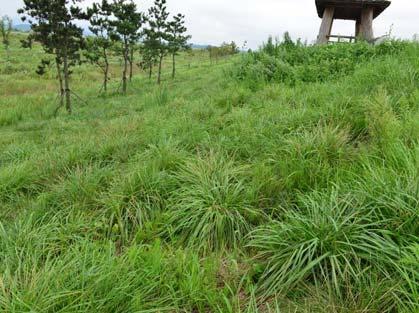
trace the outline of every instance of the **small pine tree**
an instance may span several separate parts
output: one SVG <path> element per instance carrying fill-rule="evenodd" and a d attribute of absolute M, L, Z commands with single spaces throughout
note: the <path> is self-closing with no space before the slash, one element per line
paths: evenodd
<path fill-rule="evenodd" d="M 170 39 L 168 32 L 168 20 L 169 14 L 167 11 L 166 0 L 154 0 L 154 6 L 149 9 L 149 14 L 148 19 L 149 27 L 145 31 L 146 39 L 144 43 L 149 51 L 153 52 L 154 56 L 158 59 L 158 72 L 157 83 L 160 84 L 161 82 L 161 77 L 163 58 L 167 55 L 168 51 L 168 42 Z"/>
<path fill-rule="evenodd" d="M 282 46 L 286 48 L 286 49 L 290 49 L 294 48 L 296 44 L 294 42 L 291 37 L 290 33 L 287 30 L 283 35 L 283 37 Z"/>
<path fill-rule="evenodd" d="M 93 64 L 97 65 L 103 73 L 103 83 L 102 87 L 105 93 L 108 89 L 109 73 L 109 50 L 112 46 L 112 40 L 109 38 L 113 28 L 110 24 L 110 20 L 112 13 L 112 8 L 107 0 L 102 0 L 102 3 L 94 3 L 88 10 L 89 19 L 90 25 L 89 29 L 95 36 L 87 39 L 86 58 Z"/>
<path fill-rule="evenodd" d="M 0 30 L 2 37 L 2 42 L 5 48 L 7 56 L 9 59 L 8 52 L 10 44 L 10 35 L 13 27 L 13 23 L 11 18 L 6 15 L 0 19 Z"/>
<path fill-rule="evenodd" d="M 114 0 L 112 7 L 113 18 L 110 23 L 113 28 L 111 34 L 111 38 L 115 41 L 121 43 L 121 51 L 123 58 L 124 66 L 123 64 L 122 83 L 122 90 L 125 95 L 127 90 L 128 70 L 129 64 L 132 64 L 132 60 L 130 57 L 130 50 L 133 44 L 139 41 L 141 34 L 140 29 L 145 21 L 144 14 L 137 11 L 137 6 L 133 1 L 121 0 Z"/>
<path fill-rule="evenodd" d="M 240 49 L 239 48 L 235 42 L 236 41 L 232 41 L 230 44 L 231 52 L 230 51 L 231 55 L 233 55 L 239 53 Z"/>
<path fill-rule="evenodd" d="M 150 49 L 151 45 L 146 42 L 150 39 L 147 37 L 145 37 L 143 42 L 140 48 L 141 61 L 140 64 L 139 64 L 142 70 L 148 71 L 148 76 L 150 80 L 152 78 L 153 68 L 157 63 L 158 65 L 158 59 L 153 50 Z"/>
<path fill-rule="evenodd" d="M 70 81 L 71 67 L 81 62 L 81 57 L 80 52 L 85 46 L 85 41 L 83 37 L 83 29 L 76 24 L 75 20 L 88 18 L 87 16 L 76 4 L 84 0 L 24 0 L 24 7 L 17 12 L 23 16 L 22 21 L 29 20 L 32 32 L 29 36 L 29 40 L 33 40 L 38 42 L 43 46 L 45 53 L 55 56 L 57 75 L 60 85 L 60 104 L 57 110 L 65 104 L 66 110 L 70 115 L 72 111 Z M 44 73 L 47 62 L 43 61 L 36 71 L 40 74 Z"/>
<path fill-rule="evenodd" d="M 177 14 L 179 15 L 174 16 L 172 21 L 168 23 L 168 36 L 169 34 L 168 50 L 172 57 L 172 78 L 174 78 L 176 73 L 176 57 L 181 50 L 190 48 L 188 42 L 192 37 L 184 34 L 187 32 L 187 28 L 185 26 L 185 16 L 181 14 Z"/>
<path fill-rule="evenodd" d="M 34 41 L 33 36 L 32 37 L 30 33 L 28 37 L 20 41 L 21 42 L 21 46 L 24 48 L 26 48 L 32 50 Z"/>

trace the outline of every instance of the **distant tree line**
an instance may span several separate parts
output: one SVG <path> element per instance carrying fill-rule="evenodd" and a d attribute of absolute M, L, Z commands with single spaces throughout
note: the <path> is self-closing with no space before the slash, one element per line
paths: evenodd
<path fill-rule="evenodd" d="M 220 46 L 219 47 L 215 46 L 208 46 L 207 49 L 209 53 L 210 60 L 211 62 L 215 61 L 216 62 L 221 58 L 239 53 L 240 51 L 239 47 L 237 45 L 233 40 L 231 43 L 224 43 Z"/>
<path fill-rule="evenodd" d="M 25 6 L 18 10 L 23 22 L 27 21 L 31 27 L 31 32 L 23 42 L 24 47 L 31 48 L 34 41 L 40 43 L 47 55 L 53 56 L 53 62 L 48 58 L 43 59 L 36 72 L 41 75 L 55 63 L 55 68 L 60 89 L 60 102 L 58 108 L 65 107 L 68 113 L 72 113 L 72 96 L 76 94 L 70 89 L 70 79 L 73 67 L 87 61 L 96 66 L 103 75 L 102 91 L 107 92 L 110 75 L 110 57 L 116 55 L 122 59 L 121 83 L 118 89 L 125 95 L 128 84 L 132 79 L 136 53 L 140 55 L 138 66 L 147 71 L 151 79 L 153 70 L 157 66 L 157 83 L 161 83 L 162 64 L 165 57 L 170 55 L 172 63 L 172 78 L 176 76 L 176 57 L 180 51 L 188 49 L 190 37 L 185 26 L 185 16 L 181 14 L 171 16 L 167 9 L 167 0 L 155 0 L 153 6 L 146 11 L 140 11 L 133 0 L 99 0 L 86 9 L 82 9 L 81 4 L 85 0 L 23 0 Z M 4 44 L 8 46 L 8 29 L 6 21 L 2 18 L 1 29 Z M 85 37 L 79 21 L 88 21 L 92 36 Z"/>

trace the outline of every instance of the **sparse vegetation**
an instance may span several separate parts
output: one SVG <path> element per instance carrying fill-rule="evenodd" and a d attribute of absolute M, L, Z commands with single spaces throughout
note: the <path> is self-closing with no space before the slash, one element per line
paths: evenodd
<path fill-rule="evenodd" d="M 134 67 L 133 78 L 124 96 L 114 92 L 97 97 L 98 85 L 108 82 L 108 90 L 116 90 L 120 82 L 121 59 L 113 52 L 108 55 L 108 79 L 97 69 L 96 58 L 72 69 L 71 84 L 90 105 L 74 104 L 73 114 L 52 114 L 56 105 L 56 73 L 37 76 L 33 70 L 45 57 L 40 40 L 34 41 L 32 50 L 23 50 L 20 44 L 29 34 L 11 33 L 9 63 L 0 63 L 0 297 L 0 312 L 181 312 L 256 313 L 260 312 L 415 313 L 419 310 L 419 248 L 419 44 L 414 42 L 391 41 L 375 47 L 363 43 L 316 47 L 294 42 L 287 36 L 280 42 L 268 41 L 259 51 L 239 54 L 236 47 L 216 63 L 208 59 L 208 51 L 179 52 L 177 59 L 178 74 L 172 79 L 172 55 L 144 54 L 146 44 L 140 49 L 145 73 Z M 147 78 L 160 75 L 160 87 Z M 162 72 L 151 72 L 157 61 Z M 0 58 L 4 58 L 6 50 L 0 47 Z M 93 42 L 96 50 L 103 42 Z"/>

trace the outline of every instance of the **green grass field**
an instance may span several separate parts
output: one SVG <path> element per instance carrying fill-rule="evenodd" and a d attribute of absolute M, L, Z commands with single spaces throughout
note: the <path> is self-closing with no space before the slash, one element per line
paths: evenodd
<path fill-rule="evenodd" d="M 32 51 L 19 48 L 19 34 L 14 34 L 8 60 L 4 48 L 0 52 L 0 312 L 58 312 L 198 312 L 239 313 L 273 312 L 418 313 L 419 307 L 419 44 L 394 42 L 394 47 L 368 48 L 361 45 L 290 49 L 285 56 L 281 46 L 270 54 L 239 55 L 211 64 L 205 52 L 181 55 L 177 79 L 170 79 L 170 62 L 165 63 L 163 86 L 158 86 L 138 69 L 125 97 L 115 92 L 99 96 L 101 77 L 99 71 L 87 64 L 74 69 L 72 88 L 87 104 L 74 98 L 74 114 L 68 116 L 63 109 L 55 118 L 57 87 L 53 70 L 41 78 L 34 72 L 43 54 L 38 46 Z M 112 66 L 111 90 L 118 88 L 120 68 L 116 57 Z M 281 58 L 303 59 L 310 63 L 281 62 Z"/>

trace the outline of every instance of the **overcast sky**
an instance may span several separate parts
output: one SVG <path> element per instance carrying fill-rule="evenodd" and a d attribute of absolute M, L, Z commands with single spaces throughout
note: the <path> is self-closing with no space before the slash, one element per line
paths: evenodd
<path fill-rule="evenodd" d="M 294 38 L 301 38 L 310 42 L 316 38 L 321 20 L 317 17 L 314 0 L 168 0 L 168 7 L 172 13 L 185 13 L 189 32 L 193 37 L 192 42 L 197 43 L 217 45 L 225 41 L 235 40 L 241 46 L 245 40 L 250 48 L 254 48 L 267 39 L 268 35 L 279 36 L 288 30 Z M 404 38 L 411 38 L 415 33 L 419 33 L 419 0 L 393 0 L 392 4 L 375 22 L 375 33 L 377 37 L 386 34 L 392 26 L 394 36 Z M 16 18 L 16 10 L 22 6 L 22 0 L 0 0 L 0 15 L 7 14 Z M 354 33 L 354 22 L 348 21 L 337 21 L 334 26 L 333 34 L 350 35 Z M 141 10 L 146 10 L 153 0 L 135 0 Z M 88 4 L 93 0 L 86 0 Z"/>

